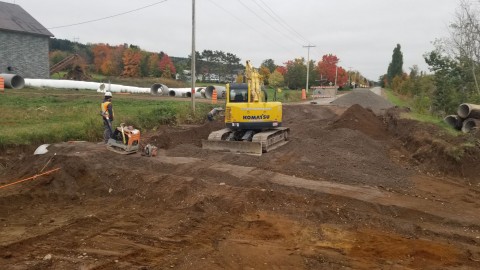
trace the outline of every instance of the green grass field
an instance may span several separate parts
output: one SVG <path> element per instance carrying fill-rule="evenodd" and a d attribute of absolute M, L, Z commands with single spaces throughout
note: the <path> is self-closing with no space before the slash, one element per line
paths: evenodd
<path fill-rule="evenodd" d="M 0 149 L 5 149 L 9 146 L 49 143 L 72 140 L 101 141 L 103 134 L 103 123 L 100 114 L 100 104 L 103 98 L 103 94 L 88 90 L 70 90 L 25 88 L 21 90 L 6 89 L 5 93 L 0 95 L 0 107 L 2 111 L 0 119 Z M 124 123 L 135 127 L 143 131 L 152 130 L 161 125 L 196 124 L 204 122 L 207 114 L 213 107 L 223 106 L 222 100 L 215 106 L 205 100 L 196 102 L 196 113 L 192 114 L 191 99 L 177 99 L 154 96 L 147 94 L 130 94 L 114 93 L 113 101 L 115 114 L 114 126 Z M 301 91 L 283 90 L 277 94 L 277 101 L 284 102 L 292 102 L 301 101 Z M 268 101 L 273 101 L 274 89 L 267 89 Z"/>
<path fill-rule="evenodd" d="M 100 104 L 103 98 L 103 94 L 85 90 L 55 90 L 28 89 L 16 90 L 8 89 L 0 97 L 0 107 L 2 111 L 0 119 L 0 147 L 4 148 L 10 145 L 23 145 L 75 140 L 101 141 L 103 132 L 103 123 L 100 114 Z M 134 126 L 144 131 L 154 129 L 160 125 L 170 124 L 174 125 L 198 123 L 205 121 L 207 112 L 214 106 L 208 103 L 196 102 L 196 114 L 192 113 L 190 99 L 167 99 L 146 94 L 124 94 L 114 93 L 113 101 L 115 114 L 114 126 L 123 123 Z"/>

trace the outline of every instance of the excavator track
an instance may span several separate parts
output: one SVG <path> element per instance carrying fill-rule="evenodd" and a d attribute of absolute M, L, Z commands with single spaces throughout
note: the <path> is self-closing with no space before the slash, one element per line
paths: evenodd
<path fill-rule="evenodd" d="M 252 139 L 252 142 L 260 142 L 262 145 L 262 152 L 268 152 L 277 148 L 287 143 L 288 143 L 289 132 L 289 128 L 283 127 L 273 129 L 269 130 L 260 132 L 254 135 Z"/>
<path fill-rule="evenodd" d="M 256 133 L 253 137 L 251 141 L 230 141 L 226 140 L 232 131 L 231 129 L 227 128 L 213 132 L 209 135 L 208 140 L 202 140 L 202 148 L 205 149 L 221 151 L 228 151 L 236 153 L 255 155 L 259 156 L 263 153 L 272 150 L 281 146 L 288 142 L 289 128 L 281 127 Z"/>

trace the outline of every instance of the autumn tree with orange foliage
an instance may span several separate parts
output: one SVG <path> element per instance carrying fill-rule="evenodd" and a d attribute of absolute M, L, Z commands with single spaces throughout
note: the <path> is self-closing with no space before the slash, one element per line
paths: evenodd
<path fill-rule="evenodd" d="M 322 60 L 318 62 L 317 66 L 317 70 L 320 78 L 327 81 L 328 82 L 333 84 L 335 82 L 336 70 L 339 60 L 337 56 L 330 54 L 326 55 L 323 55 Z"/>
<path fill-rule="evenodd" d="M 284 66 L 279 66 L 274 70 L 277 71 L 283 76 L 285 76 L 285 75 L 287 72 L 287 68 Z"/>
<path fill-rule="evenodd" d="M 260 65 L 259 73 L 262 77 L 265 85 L 268 85 L 269 83 L 269 78 L 271 74 L 270 71 L 268 67 L 262 65 L 261 67 Z"/>
<path fill-rule="evenodd" d="M 175 67 L 172 61 L 168 55 L 164 53 L 160 60 L 159 65 L 160 70 L 161 74 L 161 77 L 166 78 L 174 78 L 176 71 Z"/>
<path fill-rule="evenodd" d="M 327 81 L 329 83 L 333 84 L 336 82 L 338 86 L 343 86 L 348 80 L 348 75 L 344 68 L 338 66 L 338 62 L 340 61 L 338 57 L 332 54 L 328 54 L 323 56 L 321 61 L 318 62 L 317 66 L 317 70 L 320 78 Z"/>
<path fill-rule="evenodd" d="M 111 49 L 108 45 L 104 44 L 96 44 L 92 46 L 92 52 L 94 56 L 93 65 L 94 63 L 94 68 L 97 73 L 106 74 L 106 72 L 104 68 L 104 65 L 110 57 L 111 55 Z"/>
<path fill-rule="evenodd" d="M 92 46 L 92 52 L 94 57 L 93 61 L 94 67 L 95 72 L 105 75 L 110 76 L 117 76 L 121 74 L 123 63 L 122 56 L 125 49 L 125 45 L 121 45 L 112 47 L 107 44 L 96 44 Z"/>
<path fill-rule="evenodd" d="M 142 54 L 140 50 L 135 48 L 130 48 L 125 50 L 123 54 L 123 64 L 124 66 L 123 71 L 121 75 L 123 77 L 140 77 L 141 72 L 141 68 Z"/>

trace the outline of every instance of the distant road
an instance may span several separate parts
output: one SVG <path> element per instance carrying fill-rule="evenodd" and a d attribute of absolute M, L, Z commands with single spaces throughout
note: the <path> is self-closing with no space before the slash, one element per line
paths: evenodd
<path fill-rule="evenodd" d="M 370 89 L 371 91 L 380 96 L 382 96 L 382 92 L 381 87 L 374 87 Z"/>

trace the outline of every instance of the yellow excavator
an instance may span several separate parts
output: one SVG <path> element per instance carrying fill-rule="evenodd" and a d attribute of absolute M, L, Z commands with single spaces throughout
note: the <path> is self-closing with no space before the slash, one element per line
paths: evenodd
<path fill-rule="evenodd" d="M 245 74 L 247 83 L 232 83 L 226 85 L 226 107 L 224 111 L 226 128 L 213 132 L 208 136 L 208 140 L 202 140 L 202 148 L 204 149 L 228 151 L 255 155 L 259 155 L 279 147 L 287 143 L 290 130 L 286 127 L 282 127 L 282 102 L 269 102 L 266 91 L 262 90 L 262 78 L 256 69 L 251 66 L 250 61 L 247 60 Z"/>

